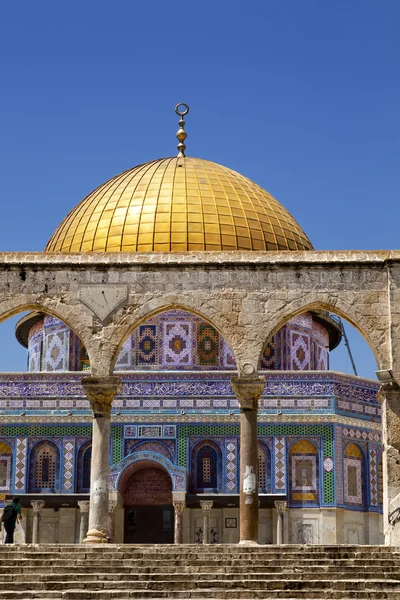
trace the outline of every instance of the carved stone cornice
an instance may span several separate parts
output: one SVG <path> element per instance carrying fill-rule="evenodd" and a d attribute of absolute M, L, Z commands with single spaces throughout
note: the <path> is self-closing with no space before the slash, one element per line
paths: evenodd
<path fill-rule="evenodd" d="M 263 391 L 265 384 L 265 377 L 260 376 L 258 377 L 247 378 L 233 377 L 231 380 L 231 386 L 239 403 L 242 410 L 257 410 L 258 406 L 258 401 Z"/>
<path fill-rule="evenodd" d="M 81 381 L 84 392 L 88 398 L 95 417 L 100 414 L 110 414 L 112 402 L 121 389 L 121 379 L 117 376 L 111 376 L 102 378 L 90 377 L 84 377 Z"/>

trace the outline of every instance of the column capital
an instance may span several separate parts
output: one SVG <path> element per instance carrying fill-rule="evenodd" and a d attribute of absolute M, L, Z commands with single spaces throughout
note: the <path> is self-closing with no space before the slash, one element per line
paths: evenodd
<path fill-rule="evenodd" d="M 175 501 L 174 503 L 173 501 L 173 506 L 176 513 L 183 513 L 183 512 L 186 507 L 186 503 L 183 501 Z"/>
<path fill-rule="evenodd" d="M 110 514 L 115 513 L 116 508 L 118 507 L 118 503 L 115 501 L 109 501 L 108 508 L 108 510 Z"/>
<path fill-rule="evenodd" d="M 34 513 L 40 514 L 45 505 L 45 502 L 42 500 L 31 500 L 31 503 Z"/>
<path fill-rule="evenodd" d="M 79 508 L 82 513 L 89 513 L 90 501 L 78 501 L 78 503 L 77 503 Z"/>
<path fill-rule="evenodd" d="M 200 505 L 203 512 L 207 512 L 210 511 L 213 505 L 213 501 L 200 501 Z"/>
<path fill-rule="evenodd" d="M 284 512 L 287 508 L 287 501 L 275 501 L 274 503 L 277 510 L 280 514 Z"/>
<path fill-rule="evenodd" d="M 121 379 L 117 376 L 111 376 L 109 377 L 83 377 L 81 383 L 85 394 L 89 399 L 94 415 L 110 414 L 112 402 L 121 389 Z"/>
<path fill-rule="evenodd" d="M 265 384 L 265 376 L 256 376 L 254 377 L 231 377 L 231 387 L 239 403 L 242 410 L 257 410 L 258 405 L 258 401 L 263 391 Z"/>

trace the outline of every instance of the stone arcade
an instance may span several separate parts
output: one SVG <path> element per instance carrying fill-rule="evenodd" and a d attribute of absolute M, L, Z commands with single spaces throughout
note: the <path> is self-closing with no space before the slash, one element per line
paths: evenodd
<path fill-rule="evenodd" d="M 3 502 L 12 494 L 19 494 L 27 517 L 21 539 L 45 542 L 151 542 L 334 543 L 400 544 L 400 326 L 400 251 L 316 251 L 291 215 L 269 194 L 245 178 L 215 163 L 186 157 L 181 146 L 179 156 L 141 165 L 104 183 L 71 212 L 52 237 L 44 253 L 0 253 L 0 321 L 25 310 L 30 312 L 17 324 L 17 339 L 29 349 L 28 374 L 2 374 L 0 382 L 0 459 Z M 329 353 L 341 340 L 340 325 L 331 312 L 351 322 L 367 340 L 376 357 L 382 384 L 329 371 Z"/>

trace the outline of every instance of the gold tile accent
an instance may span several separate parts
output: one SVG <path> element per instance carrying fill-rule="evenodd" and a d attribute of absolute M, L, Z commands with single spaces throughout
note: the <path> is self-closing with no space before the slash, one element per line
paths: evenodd
<path fill-rule="evenodd" d="M 47 252 L 58 251 L 62 252 L 113 251 L 146 252 L 150 251 L 177 252 L 192 250 L 312 250 L 312 244 L 293 217 L 267 192 L 245 177 L 223 166 L 205 160 L 188 157 L 173 157 L 158 160 L 135 167 L 117 176 L 102 185 L 90 194 L 70 212 L 53 235 L 46 247 Z"/>

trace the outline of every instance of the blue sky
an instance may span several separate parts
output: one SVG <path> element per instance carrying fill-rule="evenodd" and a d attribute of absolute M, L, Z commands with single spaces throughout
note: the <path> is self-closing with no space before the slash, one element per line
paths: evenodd
<path fill-rule="evenodd" d="M 22 1 L 2 3 L 0 10 L 0 118 L 1 122 L 0 153 L 1 193 L 0 250 L 42 250 L 55 228 L 74 205 L 100 183 L 135 164 L 176 153 L 177 118 L 172 109 L 179 100 L 189 103 L 187 154 L 219 162 L 243 173 L 271 192 L 297 218 L 317 249 L 398 249 L 400 123 L 399 35 L 400 7 L 399 1 L 341 0 L 291 0 L 211 1 L 176 3 L 160 0 L 144 3 L 121 0 Z M 12 321 L 0 325 L 0 370 L 24 369 L 25 356 L 12 341 Z M 375 368 L 373 357 L 362 341 L 351 338 L 360 372 L 371 377 Z M 347 359 L 344 353 L 332 367 L 344 370 Z"/>

